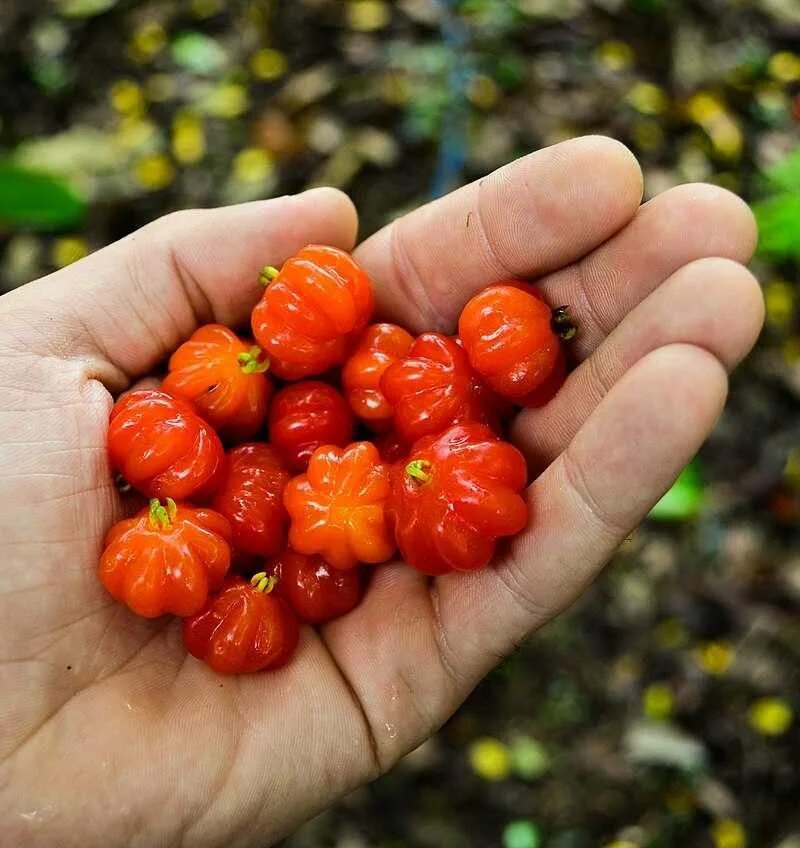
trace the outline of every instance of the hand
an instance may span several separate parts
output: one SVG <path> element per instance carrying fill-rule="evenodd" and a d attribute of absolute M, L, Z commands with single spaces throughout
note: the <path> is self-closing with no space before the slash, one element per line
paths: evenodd
<path fill-rule="evenodd" d="M 700 446 L 724 406 L 728 373 L 754 344 L 764 313 L 759 288 L 745 267 L 754 245 L 754 224 L 745 204 L 723 190 L 701 185 L 677 187 L 640 207 L 642 176 L 629 151 L 611 140 L 587 137 L 537 152 L 398 220 L 362 244 L 355 253 L 378 286 L 382 315 L 416 329 L 453 330 L 462 303 L 485 284 L 507 275 L 537 278 L 550 303 L 569 304 L 581 328 L 576 348 L 581 363 L 548 408 L 520 413 L 513 433 L 540 475 L 531 486 L 532 523 L 501 562 L 483 572 L 428 580 L 397 563 L 378 568 L 365 601 L 354 613 L 316 633 L 306 628 L 296 658 L 281 672 L 222 679 L 184 652 L 177 620 L 140 620 L 105 595 L 95 575 L 103 534 L 123 511 L 105 456 L 105 432 L 113 397 L 152 370 L 201 323 L 244 324 L 257 295 L 260 266 L 279 263 L 309 241 L 353 248 L 357 223 L 350 201 L 331 188 L 232 208 L 172 214 L 71 267 L 0 298 L 0 629 L 0 830 L 5 844 L 20 846 L 246 846 L 273 842 L 325 805 L 385 770 L 440 726 L 498 659 L 577 597 Z"/>

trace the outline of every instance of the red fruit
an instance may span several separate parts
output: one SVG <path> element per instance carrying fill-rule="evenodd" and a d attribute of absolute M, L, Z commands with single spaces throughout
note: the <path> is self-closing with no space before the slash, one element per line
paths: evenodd
<path fill-rule="evenodd" d="M 472 366 L 495 392 L 517 403 L 525 405 L 540 405 L 541 398 L 535 394 L 563 362 L 561 339 L 556 330 L 569 338 L 574 332 L 563 307 L 553 312 L 541 298 L 516 281 L 492 285 L 472 298 L 463 309 L 459 322 L 459 334 Z"/>
<path fill-rule="evenodd" d="M 455 339 L 433 332 L 421 334 L 414 342 L 407 356 L 390 365 L 385 371 L 380 384 L 384 395 L 394 410 L 394 423 L 399 437 L 410 443 L 421 437 L 439 433 L 454 423 L 465 421 L 476 421 L 487 423 L 494 419 L 493 400 L 470 365 L 466 354 Z"/>
<path fill-rule="evenodd" d="M 205 497 L 213 493 L 223 469 L 224 449 L 214 429 L 196 413 L 191 403 L 157 390 L 138 390 L 125 395 L 111 410 L 108 437 L 108 449 L 112 469 L 120 472 L 126 481 L 147 497 L 170 497 L 176 500 Z"/>
<path fill-rule="evenodd" d="M 119 522 L 108 533 L 98 572 L 101 583 L 114 598 L 126 604 L 133 612 L 148 618 L 170 613 L 180 616 L 194 615 L 205 604 L 209 593 L 220 587 L 230 564 L 231 552 L 229 544 L 231 531 L 225 518 L 214 511 L 179 505 L 169 497 L 165 507 L 156 498 L 134 518 Z"/>
<path fill-rule="evenodd" d="M 523 456 L 515 447 L 498 439 L 488 427 L 472 422 L 454 426 L 438 436 L 423 438 L 414 445 L 407 459 L 392 468 L 392 492 L 388 511 L 400 552 L 410 565 L 427 574 L 442 574 L 452 570 L 477 570 L 489 564 L 498 538 L 516 534 L 524 528 L 528 519 L 528 507 L 521 493 L 526 484 L 527 470 Z"/>
<path fill-rule="evenodd" d="M 283 504 L 283 491 L 292 476 L 272 446 L 260 443 L 251 443 L 238 446 L 228 452 L 225 473 L 212 504 L 215 509 L 227 518 L 231 525 L 233 536 L 233 546 L 238 553 L 265 558 L 275 554 L 285 546 L 288 521 L 288 515 Z"/>
<path fill-rule="evenodd" d="M 375 438 L 373 442 L 378 450 L 381 457 L 385 462 L 392 464 L 407 456 L 411 447 L 394 432 L 391 431 Z"/>
<path fill-rule="evenodd" d="M 269 593 L 275 584 L 262 571 L 248 582 L 238 577 L 229 577 L 222 589 L 197 615 L 186 619 L 183 624 L 183 637 L 186 648 L 194 656 L 204 661 L 215 671 L 221 674 L 239 674 L 277 668 L 287 663 L 296 648 L 299 638 L 299 627 L 296 617 L 286 602 Z"/>
<path fill-rule="evenodd" d="M 346 614 L 359 603 L 361 590 L 359 569 L 341 570 L 332 568 L 319 556 L 309 556 L 287 549 L 271 561 L 268 571 L 279 581 L 276 590 L 290 605 L 300 619 L 312 624 L 320 625 Z"/>
<path fill-rule="evenodd" d="M 368 277 L 347 253 L 332 247 L 309 245 L 284 264 L 280 271 L 270 267 L 264 270 L 262 276 L 268 284 L 263 296 L 252 312 L 252 327 L 256 340 L 269 356 L 273 373 L 284 379 L 294 380 L 322 373 L 344 361 L 350 348 L 369 320 L 374 307 L 372 287 Z"/>
<path fill-rule="evenodd" d="M 269 418 L 269 440 L 279 452 L 286 464 L 294 471 L 304 471 L 313 452 L 322 445 L 345 446 L 352 440 L 354 425 L 353 416 L 347 403 L 341 394 L 330 385 L 317 381 L 304 381 L 284 388 L 275 395 Z"/>
<path fill-rule="evenodd" d="M 193 402 L 199 414 L 211 424 L 221 436 L 237 441 L 248 438 L 257 432 L 265 421 L 269 399 L 273 391 L 271 382 L 265 373 L 270 363 L 263 357 L 260 349 L 240 339 L 228 328 L 217 323 L 200 327 L 190 339 L 176 350 L 169 362 L 169 371 L 162 384 L 162 390 L 176 397 L 181 397 Z"/>
<path fill-rule="evenodd" d="M 285 488 L 284 501 L 290 516 L 289 543 L 294 550 L 308 555 L 319 554 L 334 568 L 343 569 L 355 568 L 358 563 L 378 563 L 389 559 L 395 548 L 385 513 L 389 492 L 389 466 L 381 461 L 376 447 L 370 442 L 356 442 L 343 450 L 332 446 L 324 446 L 313 453 L 306 473 L 295 478 Z"/>
<path fill-rule="evenodd" d="M 392 408 L 380 390 L 380 381 L 383 374 L 392 363 L 407 356 L 413 342 L 413 337 L 401 327 L 387 323 L 379 323 L 368 327 L 355 350 L 345 364 L 342 373 L 342 383 L 345 395 L 354 414 L 376 431 L 385 431 L 391 426 Z"/>

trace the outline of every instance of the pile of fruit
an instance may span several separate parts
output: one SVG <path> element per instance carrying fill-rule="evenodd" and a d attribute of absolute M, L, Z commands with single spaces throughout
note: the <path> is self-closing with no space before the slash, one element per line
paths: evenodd
<path fill-rule="evenodd" d="M 220 673 L 245 673 L 286 664 L 298 643 L 299 621 L 319 626 L 354 609 L 362 595 L 362 567 L 390 560 L 397 549 L 408 565 L 430 576 L 484 568 L 491 562 L 498 539 L 521 532 L 528 520 L 526 463 L 520 451 L 500 437 L 516 406 L 541 406 L 553 396 L 566 377 L 565 340 L 575 333 L 564 307 L 552 310 L 529 284 L 518 281 L 497 282 L 469 300 L 460 316 L 457 338 L 430 331 L 416 337 L 390 323 L 369 324 L 375 306 L 371 281 L 348 254 L 331 247 L 307 246 L 278 270 L 268 266 L 260 275 L 266 290 L 251 314 L 255 345 L 220 324 L 204 326 L 174 352 L 160 390 L 133 390 L 120 398 L 111 412 L 108 439 L 110 462 L 122 481 L 151 501 L 137 516 L 117 523 L 109 532 L 99 566 L 100 581 L 111 594 L 141 616 L 180 615 L 186 649 Z M 276 393 L 271 375 L 286 383 Z"/>

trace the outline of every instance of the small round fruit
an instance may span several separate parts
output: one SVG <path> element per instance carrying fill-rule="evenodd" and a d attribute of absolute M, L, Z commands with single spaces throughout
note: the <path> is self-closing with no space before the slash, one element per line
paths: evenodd
<path fill-rule="evenodd" d="M 194 615 L 205 604 L 210 593 L 219 588 L 229 568 L 231 560 L 230 538 L 231 530 L 226 519 L 214 511 L 177 504 L 169 497 L 164 506 L 156 498 L 134 518 L 121 521 L 109 531 L 99 566 L 99 579 L 109 593 L 139 615 L 150 618 L 169 613 L 180 616 Z"/>
<path fill-rule="evenodd" d="M 119 400 L 111 411 L 108 435 L 108 450 L 112 469 L 120 473 L 126 481 L 147 497 L 170 497 L 176 500 L 200 499 L 210 496 L 218 484 L 224 466 L 224 451 L 221 441 L 211 426 L 198 415 L 190 402 L 156 390 L 140 390 L 129 393 Z"/>
<path fill-rule="evenodd" d="M 257 342 L 270 358 L 272 372 L 283 379 L 294 380 L 320 374 L 343 362 L 358 336 L 370 319 L 374 306 L 372 286 L 367 275 L 347 253 L 332 247 L 309 245 L 301 250 L 284 264 L 280 270 L 270 267 L 264 269 L 261 280 L 267 284 L 264 296 L 252 311 L 252 329 Z"/>
<path fill-rule="evenodd" d="M 291 470 L 298 472 L 305 471 L 312 453 L 322 445 L 345 446 L 352 440 L 354 425 L 353 416 L 345 399 L 334 387 L 319 381 L 304 381 L 285 387 L 275 395 L 269 418 L 269 437 L 271 443 Z"/>
<path fill-rule="evenodd" d="M 527 481 L 527 469 L 523 455 L 512 445 L 502 441 L 486 426 L 472 422 L 452 426 L 440 435 L 423 438 L 413 446 L 407 458 L 392 467 L 392 489 L 388 511 L 400 552 L 408 564 L 424 573 L 438 575 L 453 570 L 476 570 L 486 567 L 493 557 L 497 539 L 519 533 L 528 523 L 528 507 L 522 493 Z"/>
<path fill-rule="evenodd" d="M 314 625 L 320 625 L 346 614 L 356 607 L 360 599 L 361 590 L 359 569 L 337 570 L 328 565 L 321 557 L 314 555 L 309 556 L 287 549 L 271 561 L 268 570 L 278 581 L 276 591 L 288 602 L 300 619 Z"/>
<path fill-rule="evenodd" d="M 384 396 L 393 409 L 394 427 L 401 438 L 410 443 L 421 437 L 439 433 L 454 423 L 465 421 L 493 422 L 496 417 L 494 400 L 470 364 L 467 355 L 456 339 L 433 332 L 427 332 L 417 337 L 406 356 L 389 365 L 381 378 L 380 385 Z"/>
<path fill-rule="evenodd" d="M 193 402 L 198 413 L 213 426 L 222 437 L 238 442 L 254 435 L 263 426 L 273 388 L 266 372 L 270 364 L 259 348 L 241 339 L 227 327 L 217 324 L 211 324 L 199 328 L 190 339 L 178 348 L 170 359 L 168 373 L 162 384 L 162 390 L 176 397 L 181 397 Z"/>
<path fill-rule="evenodd" d="M 292 475 L 273 447 L 263 443 L 248 443 L 232 449 L 226 455 L 225 473 L 212 503 L 213 508 L 226 517 L 231 524 L 233 544 L 236 553 L 266 558 L 282 550 L 286 542 L 288 515 L 283 504 L 283 492 Z"/>
<path fill-rule="evenodd" d="M 406 356 L 413 343 L 413 337 L 401 327 L 388 323 L 379 323 L 367 327 L 356 348 L 345 364 L 342 371 L 342 382 L 344 394 L 354 414 L 374 430 L 384 432 L 390 428 L 392 421 L 392 408 L 380 389 L 380 381 L 383 374 L 392 363 Z"/>
<path fill-rule="evenodd" d="M 516 403 L 539 405 L 540 399 L 534 394 L 564 362 L 560 333 L 566 337 L 575 331 L 562 312 L 564 308 L 554 313 L 546 303 L 521 282 L 510 281 L 492 285 L 476 295 L 465 305 L 459 320 L 459 334 L 472 366 L 495 392 Z"/>
<path fill-rule="evenodd" d="M 278 668 L 286 664 L 294 652 L 299 641 L 299 626 L 296 616 L 285 601 L 270 593 L 275 583 L 262 572 L 253 576 L 250 582 L 235 576 L 228 578 L 218 595 L 210 599 L 203 610 L 183 622 L 183 639 L 188 652 L 205 662 L 216 672 L 222 674 L 240 674 Z"/>

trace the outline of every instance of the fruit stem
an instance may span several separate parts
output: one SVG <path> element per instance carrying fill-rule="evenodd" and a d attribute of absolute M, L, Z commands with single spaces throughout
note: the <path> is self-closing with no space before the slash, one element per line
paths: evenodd
<path fill-rule="evenodd" d="M 566 305 L 556 307 L 552 310 L 551 325 L 553 332 L 565 341 L 569 341 L 573 339 L 577 332 L 577 327 L 571 317 L 569 307 Z"/>
<path fill-rule="evenodd" d="M 260 347 L 256 346 L 252 346 L 249 351 L 242 352 L 237 356 L 237 360 L 240 364 L 243 374 L 259 374 L 264 373 L 270 368 L 270 362 L 267 357 L 261 358 L 263 353 Z"/>
<path fill-rule="evenodd" d="M 250 584 L 257 591 L 264 594 L 268 594 L 274 589 L 277 584 L 277 579 L 273 576 L 267 576 L 266 572 L 261 572 L 254 574 L 250 580 Z"/>
<path fill-rule="evenodd" d="M 166 498 L 166 506 L 162 505 L 158 498 L 152 498 L 149 503 L 149 522 L 152 529 L 158 531 L 164 530 L 170 528 L 177 514 L 177 503 L 171 498 Z"/>
<path fill-rule="evenodd" d="M 263 268 L 259 276 L 259 282 L 261 285 L 266 286 L 276 278 L 280 272 L 279 269 L 274 266 L 268 265 Z"/>
<path fill-rule="evenodd" d="M 430 479 L 430 473 L 431 463 L 426 460 L 421 459 L 417 459 L 407 463 L 405 470 L 407 475 L 420 482 L 425 483 Z"/>

